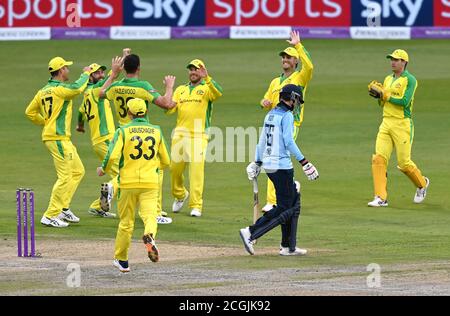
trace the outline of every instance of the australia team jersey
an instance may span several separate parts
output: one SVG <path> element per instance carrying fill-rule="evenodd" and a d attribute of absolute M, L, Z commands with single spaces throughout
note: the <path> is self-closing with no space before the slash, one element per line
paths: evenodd
<path fill-rule="evenodd" d="M 310 55 L 306 50 L 301 44 L 297 44 L 295 47 L 299 54 L 302 65 L 301 70 L 297 70 L 288 77 L 285 77 L 282 73 L 282 75 L 272 80 L 269 87 L 264 96 L 264 99 L 271 101 L 272 105 L 272 109 L 278 105 L 279 101 L 279 94 L 282 88 L 286 85 L 290 84 L 294 84 L 302 88 L 304 100 L 306 98 L 305 96 L 309 81 L 312 79 L 313 67 L 312 61 Z M 301 112 L 295 116 L 295 125 L 300 126 L 303 120 L 303 110 L 304 106 L 302 106 Z"/>
<path fill-rule="evenodd" d="M 83 101 L 79 109 L 79 114 L 78 121 L 88 121 L 90 130 L 92 144 L 95 145 L 104 141 L 109 140 L 114 136 L 115 128 L 112 111 L 109 100 L 103 98 L 99 98 L 100 91 L 107 78 L 95 84 L 88 84 L 88 86 L 84 93 Z"/>
<path fill-rule="evenodd" d="M 113 165 L 115 161 L 119 161 L 119 175 L 118 180 L 120 188 L 127 188 L 131 189 L 140 188 L 159 188 L 159 168 L 163 169 L 170 165 L 170 160 L 160 127 L 149 123 L 145 118 L 138 118 L 131 121 L 130 123 L 118 128 L 114 135 L 114 138 L 109 147 L 108 152 L 102 164 L 104 171 L 108 172 Z"/>
<path fill-rule="evenodd" d="M 414 102 L 414 98 L 418 83 L 415 77 L 407 71 L 404 71 L 399 78 L 395 78 L 394 75 L 390 75 L 385 78 L 383 86 L 385 90 L 391 92 L 391 96 L 389 100 L 384 103 L 383 112 L 383 117 L 406 118 L 411 118 Z"/>
<path fill-rule="evenodd" d="M 128 116 L 127 102 L 132 99 L 137 98 L 143 99 L 147 105 L 147 111 L 150 104 L 161 95 L 152 87 L 152 85 L 146 81 L 142 81 L 136 78 L 125 78 L 112 84 L 107 91 L 106 96 L 113 103 L 116 113 L 119 126 L 122 126 L 130 122 L 131 120 Z"/>
<path fill-rule="evenodd" d="M 71 84 L 66 84 L 56 80 L 50 79 L 45 87 L 39 90 L 28 106 L 25 112 L 29 119 L 34 123 L 38 125 L 44 125 L 42 136 L 42 141 L 55 140 L 69 140 L 71 136 L 72 106 L 74 98 L 85 90 L 89 79 L 89 73 L 85 71 L 75 83 Z"/>
<path fill-rule="evenodd" d="M 176 89 L 173 96 L 173 100 L 177 105 L 166 113 L 169 114 L 178 112 L 177 121 L 174 136 L 182 134 L 186 136 L 199 137 L 204 136 L 206 131 L 210 127 L 213 108 L 213 102 L 222 96 L 223 91 L 220 85 L 209 77 L 208 77 L 195 87 L 188 84 L 180 86 Z"/>

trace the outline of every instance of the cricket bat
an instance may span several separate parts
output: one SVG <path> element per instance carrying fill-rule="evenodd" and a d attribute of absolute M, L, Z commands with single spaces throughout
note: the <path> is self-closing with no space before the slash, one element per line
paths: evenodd
<path fill-rule="evenodd" d="M 259 204 L 258 189 L 257 178 L 253 179 L 253 224 L 256 222 L 259 217 L 260 213 L 259 208 Z"/>

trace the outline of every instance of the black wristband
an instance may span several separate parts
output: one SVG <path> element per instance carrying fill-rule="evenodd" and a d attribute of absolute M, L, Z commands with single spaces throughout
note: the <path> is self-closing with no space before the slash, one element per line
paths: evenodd
<path fill-rule="evenodd" d="M 302 166 L 304 166 L 310 162 L 305 158 L 303 159 L 300 161 L 299 161 Z"/>
<path fill-rule="evenodd" d="M 254 162 L 259 166 L 262 166 L 262 162 L 260 161 L 256 161 L 258 162 Z"/>

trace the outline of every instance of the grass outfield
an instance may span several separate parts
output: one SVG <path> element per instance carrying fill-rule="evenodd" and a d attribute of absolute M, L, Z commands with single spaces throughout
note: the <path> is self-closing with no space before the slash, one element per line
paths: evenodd
<path fill-rule="evenodd" d="M 298 142 L 303 152 L 319 168 L 320 180 L 314 183 L 307 182 L 300 168 L 296 166 L 296 178 L 302 182 L 303 203 L 298 245 L 320 252 L 300 260 L 282 260 L 275 256 L 262 256 L 224 259 L 215 264 L 232 267 L 240 267 L 251 259 L 253 268 L 272 266 L 324 265 L 414 262 L 448 259 L 450 255 L 450 173 L 448 158 L 450 144 L 449 103 L 450 97 L 450 43 L 446 41 L 359 41 L 305 40 L 304 44 L 312 55 L 315 67 L 314 77 L 308 92 L 304 124 Z M 56 175 L 51 158 L 41 141 L 41 128 L 35 126 L 24 117 L 24 110 L 36 92 L 47 80 L 46 64 L 51 57 L 58 55 L 73 61 L 71 80 L 76 79 L 83 66 L 95 61 L 109 65 L 112 56 L 121 53 L 121 48 L 128 46 L 142 58 L 142 78 L 151 82 L 157 89 L 162 89 L 162 76 L 169 73 L 177 75 L 177 85 L 188 81 L 185 66 L 189 60 L 198 57 L 204 59 L 211 74 L 224 87 L 224 97 L 215 104 L 212 124 L 223 129 L 230 126 L 260 126 L 265 115 L 257 105 L 272 78 L 281 72 L 277 52 L 285 48 L 283 41 L 180 40 L 174 41 L 86 41 L 2 42 L 0 54 L 3 72 L 2 91 L 0 98 L 2 106 L 0 127 L 2 147 L 0 158 L 3 170 L 0 186 L 0 238 L 15 239 L 15 189 L 19 186 L 33 187 L 36 193 L 36 219 L 38 223 L 47 204 Z M 399 46 L 408 50 L 411 58 L 410 70 L 419 81 L 414 112 L 415 136 L 412 158 L 431 180 L 428 198 L 421 206 L 411 203 L 415 189 L 406 177 L 396 170 L 395 154 L 389 167 L 389 209 L 370 209 L 365 205 L 372 197 L 372 183 L 370 163 L 378 127 L 381 120 L 381 111 L 367 95 L 367 83 L 374 79 L 382 80 L 391 68 L 384 56 Z M 211 163 L 206 165 L 204 218 L 191 219 L 187 208 L 175 216 L 173 225 L 160 226 L 158 239 L 166 241 L 190 242 L 213 245 L 240 245 L 238 229 L 249 224 L 252 217 L 252 192 L 244 170 L 247 163 Z M 86 174 L 75 196 L 71 207 L 81 219 L 81 223 L 62 230 L 50 229 L 37 224 L 37 244 L 43 238 L 105 239 L 115 237 L 118 221 L 94 218 L 87 214 L 88 205 L 97 196 L 100 180 L 94 172 L 99 163 L 91 148 L 89 136 L 73 132 L 73 140 L 85 166 Z M 152 123 L 161 125 L 168 139 L 175 122 L 175 116 L 165 116 L 162 110 L 153 107 L 150 114 Z M 278 247 L 281 232 L 277 229 L 264 237 L 257 245 Z M 170 179 L 167 172 L 164 187 L 164 210 L 171 210 Z M 265 182 L 260 180 L 261 200 L 265 201 Z M 135 238 L 142 234 L 142 223 L 137 221 Z M 82 99 L 76 98 L 74 110 Z M 72 128 L 74 132 L 76 116 L 74 114 Z"/>

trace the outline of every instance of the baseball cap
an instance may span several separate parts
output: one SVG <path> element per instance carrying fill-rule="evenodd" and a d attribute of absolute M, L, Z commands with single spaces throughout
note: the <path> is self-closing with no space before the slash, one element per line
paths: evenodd
<path fill-rule="evenodd" d="M 387 56 L 388 59 L 392 59 L 390 58 L 405 60 L 403 61 L 409 62 L 409 57 L 408 53 L 404 50 L 400 49 L 396 49 L 392 54 L 388 55 Z"/>
<path fill-rule="evenodd" d="M 137 98 L 135 98 L 128 101 L 127 104 L 128 109 L 133 115 L 140 116 L 146 113 L 147 111 L 147 109 L 146 104 L 144 100 Z"/>
<path fill-rule="evenodd" d="M 196 67 L 198 69 L 202 67 L 205 67 L 205 65 L 203 61 L 199 59 L 195 59 L 191 61 L 187 66 L 187 68 L 191 67 L 192 66 Z"/>
<path fill-rule="evenodd" d="M 73 64 L 73 62 L 64 60 L 62 57 L 56 57 L 52 59 L 49 62 L 48 66 L 49 72 L 54 72 L 64 67 L 65 66 L 69 66 Z"/>
<path fill-rule="evenodd" d="M 93 73 L 101 69 L 104 70 L 108 69 L 107 68 L 106 66 L 100 65 L 96 63 L 92 63 L 89 67 L 91 68 L 91 73 Z"/>
<path fill-rule="evenodd" d="M 286 54 L 286 55 L 297 58 L 298 59 L 299 59 L 299 55 L 296 49 L 292 47 L 289 47 L 287 48 L 283 51 L 279 53 L 279 56 L 282 56 Z"/>

